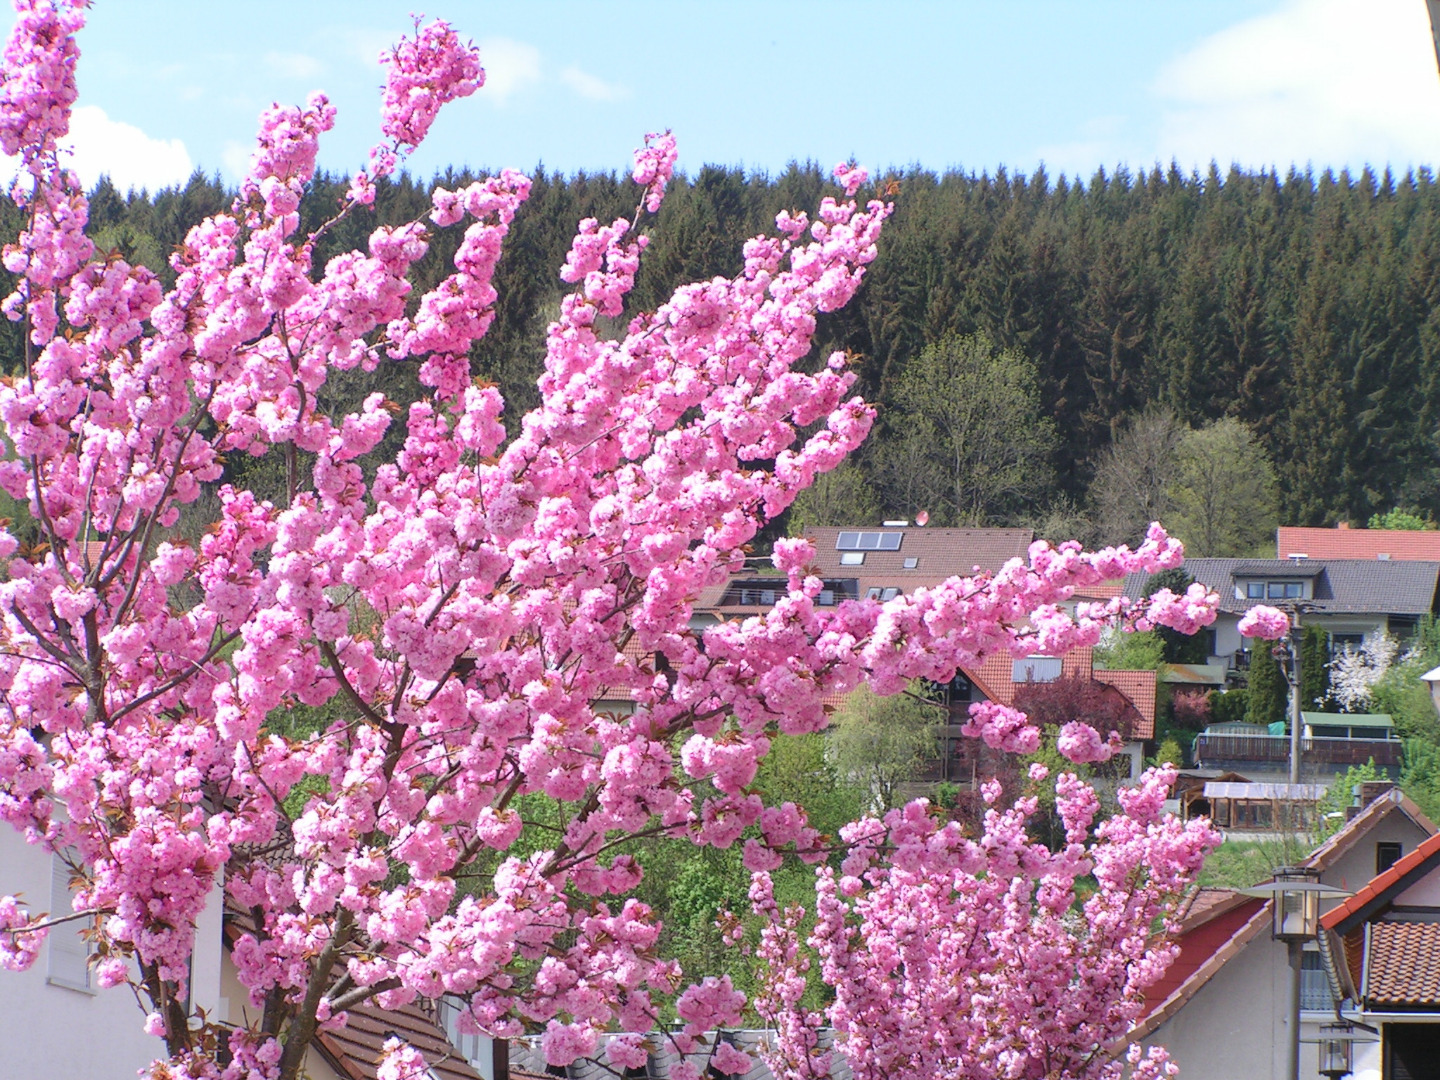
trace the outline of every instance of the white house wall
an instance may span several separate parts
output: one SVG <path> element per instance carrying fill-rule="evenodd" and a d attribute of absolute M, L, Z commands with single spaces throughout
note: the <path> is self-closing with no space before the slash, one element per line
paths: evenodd
<path fill-rule="evenodd" d="M 1273 941 L 1264 930 L 1227 962 L 1179 1011 L 1146 1039 L 1144 1044 L 1165 1046 L 1185 1080 L 1288 1080 L 1287 1068 L 1289 971 L 1285 944 Z M 1312 1045 L 1301 1061 L 1301 1077 L 1317 1076 L 1318 1057 Z"/>
<path fill-rule="evenodd" d="M 162 1040 L 143 1034 L 144 1015 L 130 990 L 122 988 L 89 992 L 49 984 L 46 979 L 48 943 L 34 967 L 22 973 L 0 970 L 0 1080 L 133 1080 L 139 1070 L 166 1053 Z M 50 909 L 51 855 L 28 844 L 10 826 L 0 824 L 0 895 L 18 894 L 37 911 Z"/>
<path fill-rule="evenodd" d="M 1239 615 L 1222 611 L 1217 617 L 1214 627 L 1216 638 L 1215 652 L 1211 657 L 1212 662 L 1219 663 L 1226 662 L 1239 650 L 1253 648 L 1255 640 L 1242 638 L 1238 630 Z M 1377 629 L 1385 629 L 1388 624 L 1385 615 L 1351 615 L 1330 617 L 1310 615 L 1305 617 L 1304 624 L 1320 626 L 1333 634 L 1365 634 Z"/>
<path fill-rule="evenodd" d="M 1322 874 L 1322 882 L 1352 892 L 1363 888 L 1377 873 L 1377 845 L 1381 843 L 1400 843 L 1403 855 L 1408 855 L 1429 835 L 1402 813 L 1392 812 L 1375 825 L 1360 838 Z M 1337 904 L 1339 900 L 1322 901 L 1322 912 Z"/>
<path fill-rule="evenodd" d="M 1440 908 L 1440 873 L 1430 873 L 1398 895 L 1395 902 L 1397 906 Z"/>

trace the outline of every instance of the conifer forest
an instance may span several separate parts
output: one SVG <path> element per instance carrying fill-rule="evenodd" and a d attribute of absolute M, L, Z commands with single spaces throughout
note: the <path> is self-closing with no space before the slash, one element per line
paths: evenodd
<path fill-rule="evenodd" d="M 1033 525 L 1043 533 L 1122 541 L 1136 523 L 1108 520 L 1096 478 L 1144 417 L 1162 413 L 1183 433 L 1227 420 L 1246 436 L 1239 449 L 1273 477 L 1263 518 L 1293 524 L 1361 523 L 1398 505 L 1428 516 L 1440 511 L 1440 446 L 1436 437 L 1440 355 L 1440 187 L 1429 170 L 1403 176 L 1217 171 L 1102 172 L 1083 182 L 1045 175 L 894 172 L 874 182 L 896 200 L 887 238 L 855 303 L 821 320 L 815 358 L 839 347 L 853 355 L 862 392 L 881 407 L 881 423 L 858 459 L 842 504 L 904 517 L 926 508 L 937 523 Z M 578 219 L 625 216 L 636 200 L 631 181 L 612 174 L 558 175 L 541 170 L 512 230 L 497 276 L 499 304 L 495 326 L 475 347 L 477 366 L 502 387 L 511 423 L 534 404 L 544 333 L 566 288 L 557 276 Z M 710 165 L 678 183 L 664 207 L 626 315 L 654 308 L 679 282 L 737 273 L 744 239 L 765 230 L 779 210 L 814 204 L 831 183 L 816 165 L 794 165 L 778 176 Z M 121 193 L 103 179 L 92 195 L 89 232 L 98 244 L 171 278 L 166 256 L 202 217 L 229 208 L 234 193 L 198 173 L 182 189 Z M 320 241 L 319 261 L 363 243 L 373 225 L 421 216 L 432 184 L 403 175 L 380 185 L 373 212 L 352 215 Z M 348 180 L 321 172 L 308 186 L 301 213 L 307 230 L 332 215 Z M 419 271 L 417 293 L 444 276 L 462 229 L 442 229 Z M 409 368 L 386 366 L 387 396 L 402 404 L 420 395 Z M 956 425 L 980 473 L 958 478 L 944 430 Z M 376 377 L 349 373 L 328 392 L 364 397 Z M 20 351 L 18 327 L 3 328 L 3 362 L 12 371 Z M 5 205 L 7 238 L 20 229 L 19 210 Z M 230 470 L 264 470 L 266 463 L 239 461 Z M 452 187 L 467 178 L 450 174 L 435 179 Z M 811 498 L 811 521 L 827 515 Z"/>

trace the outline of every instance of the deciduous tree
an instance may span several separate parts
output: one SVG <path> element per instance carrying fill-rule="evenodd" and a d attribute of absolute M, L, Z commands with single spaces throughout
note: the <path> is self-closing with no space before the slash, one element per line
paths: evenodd
<path fill-rule="evenodd" d="M 1280 505 L 1273 467 L 1247 427 L 1235 418 L 1225 418 L 1183 435 L 1177 451 L 1177 470 L 1169 493 L 1174 510 L 1169 522 L 1193 555 L 1209 557 L 1256 555 L 1272 543 Z"/>
<path fill-rule="evenodd" d="M 1060 652 L 1093 642 L 1115 619 L 1192 628 L 1214 618 L 1214 598 L 1161 594 L 1147 604 L 1062 607 L 1078 588 L 1179 563 L 1181 549 L 1156 526 L 1138 551 L 1035 545 L 1028 564 L 895 598 L 824 606 L 804 540 L 774 545 L 783 597 L 763 618 L 692 626 L 694 598 L 741 565 L 756 532 L 862 441 L 873 418 L 839 352 L 804 373 L 818 315 L 841 308 L 859 287 L 890 205 L 855 200 L 867 176 L 846 164 L 813 219 L 797 210 L 745 245 L 740 273 L 683 287 L 648 313 L 626 307 L 677 152 L 669 134 L 650 136 L 634 161 L 634 217 L 581 221 L 560 277 L 572 287 L 549 327 L 537 404 L 507 440 L 500 392 L 472 376 L 468 352 L 493 321 L 495 266 L 531 181 L 512 170 L 429 195 L 415 220 L 371 229 L 364 248 L 318 257 L 319 244 L 357 222 L 444 105 L 484 82 L 477 53 L 442 21 L 420 27 L 387 55 L 381 139 L 330 220 L 301 228 L 300 200 L 336 111 L 323 96 L 263 113 L 255 157 L 233 205 L 192 227 L 169 259 L 173 283 L 117 255 L 94 258 L 84 194 L 63 163 L 84 4 L 67 0 L 19 0 L 0 89 L 0 150 L 19 157 L 26 226 L 3 260 L 20 284 L 3 309 L 24 330 L 24 370 L 0 387 L 8 443 L 0 486 L 30 509 L 38 543 L 0 531 L 0 817 L 69 862 L 80 884 L 73 906 L 93 934 L 97 983 L 132 988 L 169 1055 L 154 1077 L 295 1080 L 316 1033 L 365 1001 L 387 1008 L 444 994 L 464 1002 L 463 1023 L 504 1037 L 543 1028 L 545 1057 L 557 1066 L 591 1054 L 607 1028 L 611 1063 L 631 1067 L 665 1000 L 675 998 L 681 1047 L 738 1020 L 744 997 L 713 977 L 694 983 L 658 950 L 659 919 L 631 894 L 643 872 L 625 845 L 661 832 L 724 850 L 740 842 L 751 870 L 829 854 L 798 805 L 766 805 L 753 781 L 774 736 L 823 729 L 827 697 L 866 685 L 882 696 L 1004 653 Z M 1132 951 L 1197 865 L 1210 837 L 1155 816 L 1167 776 L 1156 773 L 1086 854 L 1090 800 L 1061 777 L 1079 847 L 1051 856 L 1023 842 L 1024 807 L 997 816 L 989 849 L 931 829 L 923 806 L 904 811 L 888 851 L 870 822 L 849 833 L 879 895 L 926 896 L 906 837 L 940 836 L 930 857 L 975 876 L 1017 960 L 1038 973 L 1030 999 L 1006 1004 L 1002 1057 L 1044 1044 L 1074 1015 L 1093 1064 L 1169 953 Z M 237 931 L 230 955 L 250 1006 L 228 1031 L 187 1004 L 195 921 L 220 887 Z M 409 407 L 393 461 L 373 457 L 395 420 L 379 392 L 351 410 L 328 410 L 321 390 L 335 373 L 408 363 L 430 395 Z M 31 964 L 50 923 L 13 897 L 0 898 L 0 964 Z M 883 1069 L 898 1035 L 849 999 L 835 1015 L 861 1068 Z M 407 279 L 437 229 L 468 220 L 448 274 L 426 290 Z M 284 465 L 274 501 L 224 481 L 236 457 L 270 452 Z M 969 730 L 1000 748 L 1031 742 L 1022 714 L 978 708 Z M 543 793 L 561 825 L 548 847 L 519 846 L 522 800 Z M 180 511 L 208 490 L 217 494 L 216 520 L 196 544 L 172 532 Z M 1069 913 L 1074 879 L 1093 864 L 1102 886 L 1083 934 Z M 1075 761 L 1105 752 L 1095 730 L 1072 723 L 1059 745 Z M 383 1073 L 420 1070 L 417 1051 L 392 1042 Z M 278 721 L 303 706 L 328 719 L 307 735 Z M 853 914 L 835 893 L 822 917 L 837 932 Z M 944 1048 L 988 1063 L 991 1045 L 960 1040 Z M 952 959 L 978 978 L 993 961 L 969 951 Z M 744 1072 L 744 1054 L 716 1051 L 716 1068 Z"/>
<path fill-rule="evenodd" d="M 938 524 L 981 525 L 1003 521 L 1020 509 L 1033 508 L 1051 485 L 1049 457 L 1055 438 L 1054 425 L 1041 415 L 1034 363 L 1015 349 L 1000 349 L 984 334 L 948 338 L 912 357 L 886 403 L 889 437 L 880 460 L 889 498 L 906 514 L 927 509 Z"/>

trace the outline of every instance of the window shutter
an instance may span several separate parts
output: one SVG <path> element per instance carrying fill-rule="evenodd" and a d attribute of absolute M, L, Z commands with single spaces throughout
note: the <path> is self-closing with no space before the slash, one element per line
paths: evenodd
<path fill-rule="evenodd" d="M 85 921 L 79 920 L 54 927 L 47 936 L 48 952 L 48 982 L 73 989 L 90 990 L 88 959 L 90 946 L 80 934 Z M 70 868 L 58 853 L 51 858 L 52 872 L 50 913 L 52 918 L 59 918 L 73 913 L 70 886 Z"/>

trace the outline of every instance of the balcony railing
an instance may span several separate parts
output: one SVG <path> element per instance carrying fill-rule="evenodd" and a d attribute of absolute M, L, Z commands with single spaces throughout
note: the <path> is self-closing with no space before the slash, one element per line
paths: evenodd
<path fill-rule="evenodd" d="M 1197 766 L 1204 767 L 1224 762 L 1284 763 L 1288 761 L 1290 740 L 1288 735 L 1201 733 L 1195 740 L 1195 757 Z M 1372 759 L 1378 767 L 1399 767 L 1402 763 L 1402 742 L 1392 739 L 1356 739 L 1337 737 L 1316 736 L 1301 739 L 1302 760 L 1316 764 L 1348 766 L 1364 764 Z"/>

